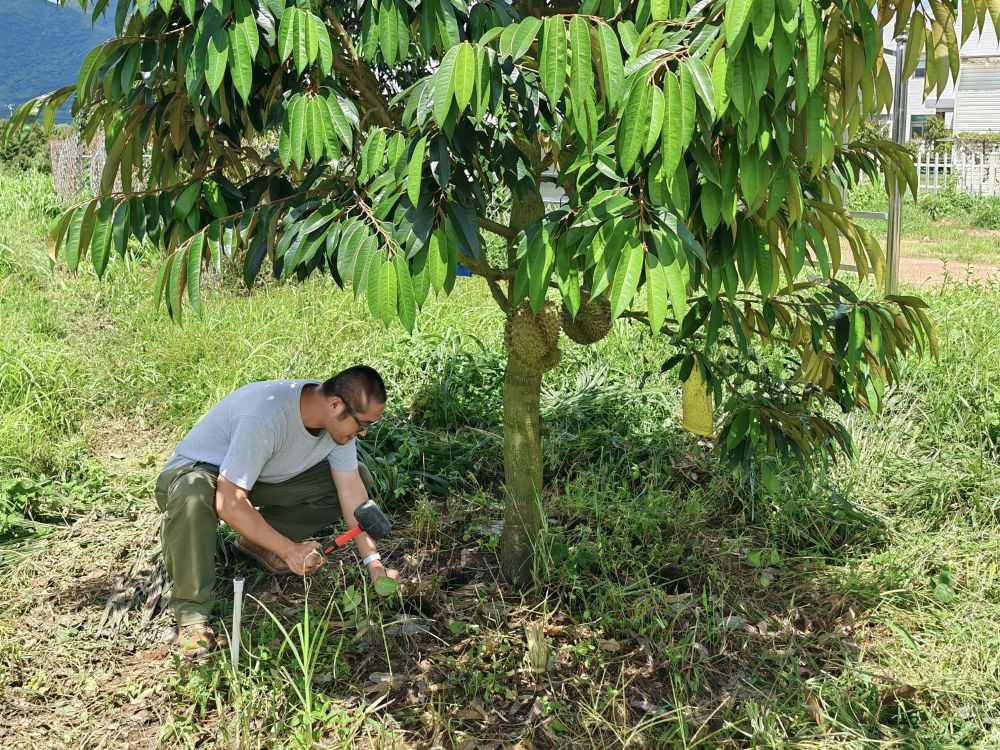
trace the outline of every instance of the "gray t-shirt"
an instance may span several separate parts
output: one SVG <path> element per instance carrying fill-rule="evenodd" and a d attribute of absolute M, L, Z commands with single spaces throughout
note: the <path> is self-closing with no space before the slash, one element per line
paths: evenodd
<path fill-rule="evenodd" d="M 164 469 L 168 469 L 192 461 L 204 462 L 220 466 L 220 475 L 248 492 L 257 481 L 276 483 L 290 479 L 326 458 L 333 470 L 348 471 L 358 468 L 356 442 L 353 438 L 344 445 L 338 445 L 325 430 L 318 436 L 312 435 L 303 425 L 300 408 L 300 396 L 304 386 L 320 382 L 313 380 L 275 380 L 247 384 L 225 397 L 195 425 L 180 443 Z"/>

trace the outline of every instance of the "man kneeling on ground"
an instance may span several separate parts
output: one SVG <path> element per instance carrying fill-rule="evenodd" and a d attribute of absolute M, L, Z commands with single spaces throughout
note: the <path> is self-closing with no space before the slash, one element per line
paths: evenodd
<path fill-rule="evenodd" d="M 176 449 L 156 481 L 156 501 L 162 514 L 161 535 L 165 565 L 172 582 L 171 604 L 177 623 L 176 648 L 190 658 L 202 655 L 222 645 L 211 622 L 216 571 L 217 530 L 219 518 L 237 532 L 236 547 L 273 575 L 309 575 L 325 561 L 319 543 L 307 539 L 343 518 L 349 528 L 355 526 L 354 510 L 367 500 L 372 478 L 366 467 L 357 461 L 356 440 L 381 418 L 387 395 L 382 377 L 371 367 L 354 366 L 327 380 L 274 380 L 248 384 L 225 397 L 192 428 Z M 373 541 L 363 532 L 354 539 L 372 581 L 384 575 L 398 579 L 398 571 L 384 567 Z"/>

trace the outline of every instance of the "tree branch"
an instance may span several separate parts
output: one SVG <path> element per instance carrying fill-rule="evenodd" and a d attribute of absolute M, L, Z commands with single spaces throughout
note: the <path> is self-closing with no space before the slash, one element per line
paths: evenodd
<path fill-rule="evenodd" d="M 333 28 L 337 42 L 344 55 L 335 55 L 333 63 L 335 69 L 351 81 L 368 110 L 376 116 L 380 125 L 391 128 L 399 128 L 401 124 L 400 114 L 392 109 L 384 97 L 379 93 L 381 85 L 373 73 L 359 56 L 347 31 L 338 17 L 328 6 L 323 12 Z"/>
<path fill-rule="evenodd" d="M 479 221 L 481 228 L 499 236 L 510 242 L 516 237 L 516 233 L 508 226 L 502 224 L 485 217 L 480 217 Z"/>

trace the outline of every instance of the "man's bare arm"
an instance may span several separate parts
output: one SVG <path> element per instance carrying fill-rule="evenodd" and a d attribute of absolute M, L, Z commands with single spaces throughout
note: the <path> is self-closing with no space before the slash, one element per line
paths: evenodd
<path fill-rule="evenodd" d="M 304 575 L 311 572 L 325 561 L 316 542 L 295 543 L 271 527 L 252 504 L 245 490 L 219 475 L 215 497 L 215 511 L 218 517 L 237 532 L 251 542 L 265 548 L 282 558 L 292 571 L 298 575 Z"/>

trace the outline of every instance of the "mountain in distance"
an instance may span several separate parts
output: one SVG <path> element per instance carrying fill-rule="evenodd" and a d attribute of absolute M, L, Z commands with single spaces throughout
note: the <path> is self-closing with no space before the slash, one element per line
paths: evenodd
<path fill-rule="evenodd" d="M 106 14 L 92 26 L 89 12 L 82 12 L 76 0 L 69 0 L 64 8 L 47 0 L 0 0 L 0 93 L 0 118 L 9 116 L 12 110 L 29 99 L 75 82 L 82 62 L 91 49 L 114 35 L 113 19 Z M 57 122 L 69 122 L 69 106 L 58 112 Z"/>

